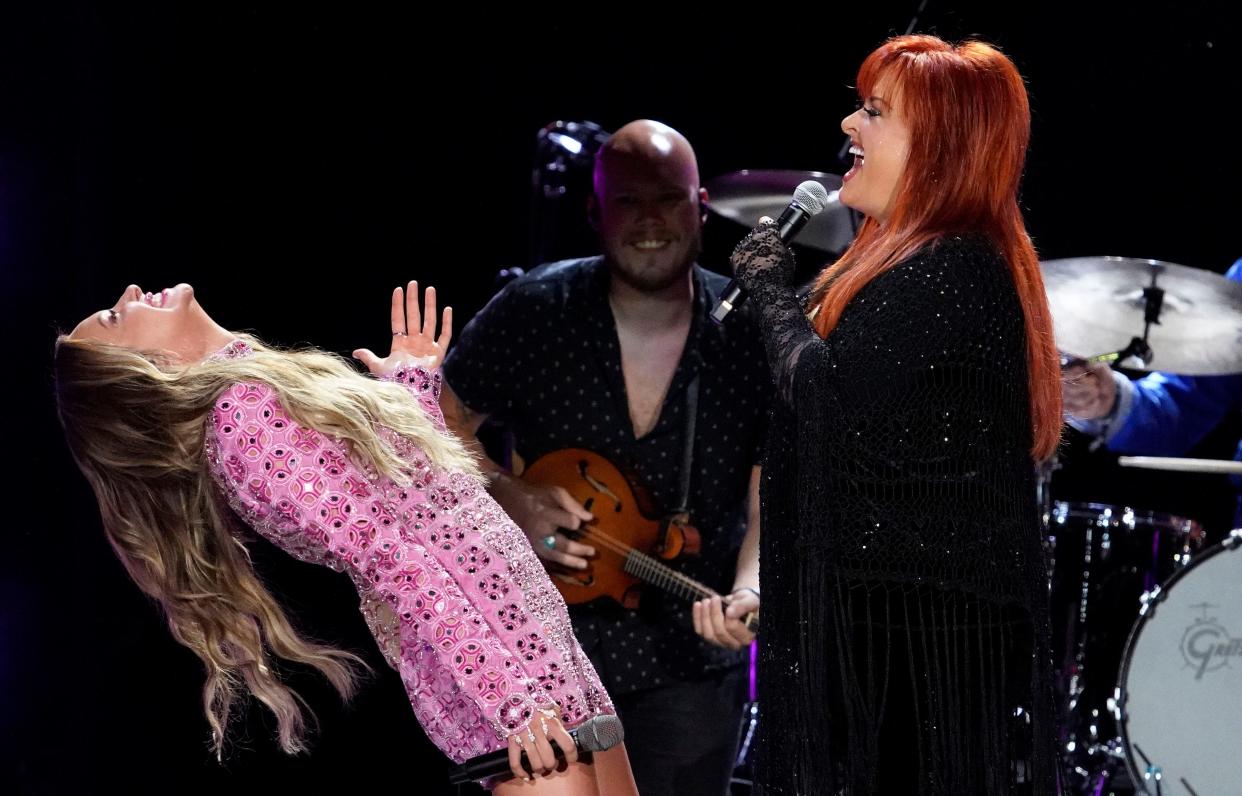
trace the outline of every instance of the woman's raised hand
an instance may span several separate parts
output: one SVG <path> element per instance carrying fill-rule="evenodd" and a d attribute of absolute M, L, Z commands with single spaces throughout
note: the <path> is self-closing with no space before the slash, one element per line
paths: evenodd
<path fill-rule="evenodd" d="M 355 350 L 352 355 L 364 364 L 372 374 L 379 376 L 389 374 L 403 367 L 416 366 L 431 370 L 442 363 L 452 336 L 452 307 L 445 307 L 440 323 L 440 333 L 436 337 L 436 292 L 434 287 L 426 287 L 422 311 L 419 305 L 417 281 L 410 281 L 406 289 L 395 287 L 391 300 L 390 317 L 392 340 L 390 354 L 382 359 L 367 348 Z"/>

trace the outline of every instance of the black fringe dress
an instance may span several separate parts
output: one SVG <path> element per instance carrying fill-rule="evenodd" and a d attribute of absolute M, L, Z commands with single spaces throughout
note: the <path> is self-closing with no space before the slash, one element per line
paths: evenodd
<path fill-rule="evenodd" d="M 986 236 L 975 234 L 942 238 L 873 280 L 852 300 L 826 341 L 815 334 L 791 288 L 792 268 L 784 247 L 759 247 L 739 273 L 759 316 L 779 394 L 769 434 L 762 486 L 761 592 L 763 596 L 759 679 L 762 735 L 756 759 L 757 792 L 764 794 L 1053 794 L 1056 781 L 1046 574 L 1035 495 L 1023 314 L 1008 265 Z"/>

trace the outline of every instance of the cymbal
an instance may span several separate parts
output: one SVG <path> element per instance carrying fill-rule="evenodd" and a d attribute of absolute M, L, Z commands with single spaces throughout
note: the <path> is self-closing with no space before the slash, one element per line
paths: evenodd
<path fill-rule="evenodd" d="M 1133 337 L 1144 337 L 1145 309 L 1144 288 L 1154 284 L 1165 291 L 1158 323 L 1151 325 L 1147 338 L 1153 354 L 1145 368 L 1185 375 L 1221 375 L 1242 372 L 1242 284 L 1209 271 L 1154 260 L 1113 257 L 1080 257 L 1045 261 L 1040 264 L 1053 317 L 1057 348 L 1082 357 L 1123 350 Z"/>
<path fill-rule="evenodd" d="M 709 195 L 708 209 L 715 214 L 750 229 L 763 215 L 778 218 L 790 202 L 794 189 L 805 180 L 817 180 L 828 190 L 830 201 L 823 211 L 810 219 L 795 239 L 795 243 L 832 254 L 839 254 L 852 242 L 857 225 L 850 210 L 838 200 L 838 195 L 843 179 L 838 175 L 815 171 L 781 170 L 743 170 L 716 177 L 704 183 Z"/>

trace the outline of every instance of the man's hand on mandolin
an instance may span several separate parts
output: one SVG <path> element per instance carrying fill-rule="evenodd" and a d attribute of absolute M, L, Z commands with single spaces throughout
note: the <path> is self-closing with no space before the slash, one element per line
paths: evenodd
<path fill-rule="evenodd" d="M 532 484 L 503 473 L 493 485 L 491 492 L 494 498 L 524 532 L 537 555 L 545 561 L 574 571 L 588 568 L 588 558 L 595 556 L 595 548 L 571 539 L 562 530 L 576 531 L 586 522 L 593 520 L 594 516 L 571 496 L 563 487 Z"/>
<path fill-rule="evenodd" d="M 745 627 L 744 620 L 747 615 L 759 610 L 760 600 L 758 593 L 754 589 L 742 588 L 725 597 L 717 596 L 697 601 L 693 604 L 692 615 L 695 631 L 706 640 L 716 645 L 736 650 L 749 645 L 756 635 Z"/>

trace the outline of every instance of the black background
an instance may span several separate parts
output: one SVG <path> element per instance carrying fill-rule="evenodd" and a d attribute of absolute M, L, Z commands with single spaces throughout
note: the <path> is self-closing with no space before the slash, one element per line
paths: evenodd
<path fill-rule="evenodd" d="M 8 501 L 0 585 L 0 789 L 20 792 L 253 790 L 281 786 L 327 790 L 333 777 L 410 793 L 443 793 L 445 763 L 421 734 L 396 676 L 380 668 L 352 706 L 343 710 L 315 677 L 292 675 L 321 719 L 313 755 L 289 761 L 274 749 L 268 717 L 252 707 L 222 768 L 208 752 L 197 659 L 169 639 L 155 611 L 128 581 L 103 540 L 93 502 L 58 436 L 49 392 L 50 350 L 55 333 L 111 302 L 129 281 L 154 289 L 188 280 L 219 322 L 282 343 L 310 342 L 337 351 L 385 344 L 390 287 L 411 278 L 435 283 L 463 321 L 488 298 L 497 268 L 527 264 L 531 166 L 536 131 L 554 119 L 592 120 L 611 130 L 639 116 L 660 119 L 683 131 L 696 147 L 704 179 L 744 168 L 813 169 L 841 173 L 839 120 L 855 106 L 850 84 L 861 58 L 888 35 L 905 31 L 917 3 L 883 1 L 782 12 L 772 5 L 675 19 L 666 6 L 547 6 L 500 15 L 475 5 L 398 11 L 332 7 L 164 3 L 116 8 L 74 3 L 9 4 L 0 13 L 0 287 L 9 360 L 6 396 Z M 1027 78 L 1035 117 L 1022 204 L 1043 258 L 1108 254 L 1156 258 L 1222 272 L 1239 254 L 1235 109 L 1242 53 L 1226 3 L 953 3 L 928 0 L 916 29 L 954 39 L 976 34 L 1003 47 Z M 1231 497 L 1222 479 L 1120 471 L 1071 435 L 1057 497 L 1130 503 L 1199 518 L 1218 534 L 1227 527 Z M 355 649 L 381 668 L 346 579 L 259 548 L 258 563 L 312 633 Z M 1196 449 L 1200 455 L 1228 456 L 1239 429 L 1235 420 Z M 709 227 L 708 251 L 727 251 L 741 231 L 722 223 Z"/>

